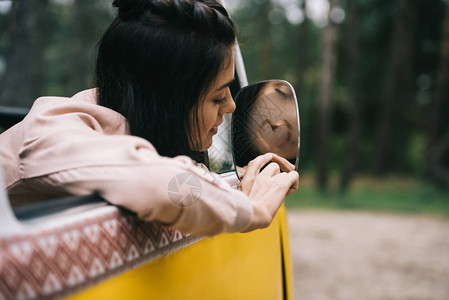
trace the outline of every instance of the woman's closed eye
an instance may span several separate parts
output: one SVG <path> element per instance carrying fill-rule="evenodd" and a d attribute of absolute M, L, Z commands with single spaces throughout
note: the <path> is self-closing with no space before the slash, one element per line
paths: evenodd
<path fill-rule="evenodd" d="M 213 100 L 215 104 L 220 105 L 225 103 L 227 99 L 226 95 L 225 97 L 217 99 L 215 99 Z"/>
<path fill-rule="evenodd" d="M 283 99 L 290 99 L 291 97 L 292 96 L 288 94 L 280 89 L 277 88 L 275 89 L 277 93 L 281 96 L 282 96 Z"/>

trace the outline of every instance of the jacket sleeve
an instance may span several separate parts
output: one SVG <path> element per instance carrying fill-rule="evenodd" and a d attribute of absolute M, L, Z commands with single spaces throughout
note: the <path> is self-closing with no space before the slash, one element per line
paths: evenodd
<path fill-rule="evenodd" d="M 156 220 L 166 223 L 174 222 L 171 226 L 184 232 L 200 235 L 213 235 L 226 232 L 241 232 L 250 224 L 253 214 L 253 209 L 249 198 L 241 192 L 232 188 L 224 180 L 196 165 L 190 158 L 183 156 L 172 158 L 160 156 L 152 145 L 144 139 L 126 134 L 126 122 L 122 116 L 111 110 L 94 104 L 77 101 L 63 101 L 52 98 L 42 98 L 37 100 L 29 115 L 23 122 L 23 142 L 19 153 L 21 178 L 29 182 L 34 180 L 39 186 L 46 185 L 76 195 L 84 195 L 96 192 L 112 204 L 122 206 L 137 213 L 140 218 L 150 221 Z"/>

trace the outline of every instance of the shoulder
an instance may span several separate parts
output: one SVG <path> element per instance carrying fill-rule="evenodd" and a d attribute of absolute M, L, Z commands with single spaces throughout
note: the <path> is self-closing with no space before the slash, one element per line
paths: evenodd
<path fill-rule="evenodd" d="M 21 178 L 30 178 L 71 169 L 99 165 L 108 165 L 134 163 L 139 162 L 141 154 L 145 148 L 152 158 L 157 152 L 147 140 L 129 135 L 126 119 L 117 112 L 97 104 L 94 90 L 82 91 L 71 98 L 59 97 L 42 97 L 36 100 L 31 110 L 24 120 L 16 126 L 13 136 L 9 135 L 10 144 L 15 146 L 8 150 L 16 156 L 20 164 Z"/>
<path fill-rule="evenodd" d="M 110 109 L 97 104 L 97 98 L 96 89 L 90 89 L 78 93 L 71 97 L 58 97 L 48 96 L 38 98 L 34 103 L 29 113 L 23 122 L 23 126 L 28 128 L 30 133 L 36 130 L 40 132 L 44 130 L 48 131 L 61 130 L 65 128 L 82 127 L 87 127 L 105 134 L 128 134 L 126 119 L 120 114 Z"/>

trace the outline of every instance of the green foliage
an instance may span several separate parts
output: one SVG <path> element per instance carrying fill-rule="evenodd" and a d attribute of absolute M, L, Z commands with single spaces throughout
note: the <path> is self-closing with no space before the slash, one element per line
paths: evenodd
<path fill-rule="evenodd" d="M 71 96 L 78 91 L 92 87 L 91 68 L 94 57 L 95 47 L 101 36 L 113 18 L 110 1 L 92 1 L 76 0 L 63 2 L 55 1 L 49 1 L 48 8 L 48 28 L 46 36 L 46 45 L 43 60 L 45 66 L 42 75 L 45 79 L 45 85 L 43 89 L 45 95 L 64 96 Z M 10 29 L 14 25 L 13 13 L 11 9 L 8 13 L 0 14 L 0 64 L 8 50 Z M 0 84 L 0 89 L 7 88 Z"/>
<path fill-rule="evenodd" d="M 322 29 L 311 20 L 307 18 L 299 25 L 290 24 L 286 18 L 274 24 L 270 20 L 270 13 L 279 6 L 273 1 L 245 1 L 241 8 L 233 13 L 233 17 L 240 29 L 241 48 L 250 82 L 271 78 L 279 78 L 291 81 L 297 90 L 301 116 L 301 150 L 303 169 L 314 169 L 318 151 L 316 144 L 317 122 L 317 92 L 321 51 L 320 41 Z M 415 45 L 413 59 L 412 75 L 413 81 L 423 74 L 430 76 L 431 84 L 423 91 L 413 82 L 409 83 L 412 88 L 412 93 L 402 105 L 397 113 L 396 139 L 388 166 L 388 171 L 418 175 L 423 170 L 429 110 L 437 76 L 442 24 L 446 2 L 438 0 L 418 0 L 412 2 L 414 23 L 407 26 L 414 31 Z M 358 163 L 358 170 L 371 172 L 378 149 L 378 137 L 383 103 L 388 82 L 391 62 L 392 43 L 394 38 L 394 23 L 400 9 L 396 1 L 384 0 L 365 0 L 357 2 L 360 14 L 360 23 L 361 81 L 362 86 L 360 157 Z M 336 80 L 334 91 L 330 156 L 332 169 L 342 169 L 349 141 L 351 92 L 349 84 L 347 42 L 349 36 L 352 32 L 346 19 L 338 27 L 338 58 Z M 347 1 L 339 1 L 338 4 L 346 10 Z M 271 48 L 265 45 L 272 44 Z M 403 93 L 408 93 L 404 88 Z"/>
<path fill-rule="evenodd" d="M 288 209 L 320 209 L 343 210 L 365 210 L 385 212 L 425 214 L 440 217 L 449 218 L 449 191 L 441 191 L 430 185 L 410 178 L 390 177 L 383 180 L 371 178 L 366 178 L 355 182 L 355 187 L 346 193 L 341 194 L 337 188 L 331 188 L 324 192 L 321 192 L 309 185 L 305 186 L 301 184 L 299 190 L 295 193 L 287 197 L 285 202 Z"/>
<path fill-rule="evenodd" d="M 317 124 L 319 73 L 320 68 L 322 27 L 306 16 L 301 24 L 293 24 L 288 21 L 286 8 L 279 4 L 283 1 L 258 0 L 239 1 L 239 9 L 233 11 L 231 15 L 238 27 L 240 44 L 250 82 L 272 78 L 285 79 L 291 82 L 297 91 L 301 117 L 301 169 L 314 170 L 317 159 Z M 426 148 L 430 106 L 432 102 L 439 64 L 439 57 L 445 6 L 448 1 L 434 0 L 416 0 L 411 3 L 415 21 L 407 27 L 414 32 L 412 79 L 427 78 L 430 82 L 426 85 L 411 83 L 411 91 L 407 101 L 402 101 L 398 114 L 399 122 L 397 138 L 392 146 L 393 158 L 388 165 L 389 172 L 419 175 L 424 168 L 424 153 Z M 111 1 L 89 1 L 77 0 L 72 2 L 49 1 L 49 24 L 48 41 L 44 56 L 45 68 L 43 75 L 46 81 L 44 89 L 46 94 L 69 96 L 80 90 L 92 86 L 90 65 L 97 41 L 112 19 Z M 392 42 L 394 38 L 394 24 L 399 12 L 397 1 L 385 0 L 356 0 L 360 15 L 360 20 L 361 84 L 362 96 L 358 171 L 372 172 L 374 159 L 378 151 L 378 135 L 386 87 L 388 83 L 391 62 Z M 349 139 L 352 94 L 349 74 L 348 39 L 353 31 L 345 19 L 338 27 L 338 45 L 336 79 L 335 83 L 329 155 L 331 168 L 336 171 L 343 167 L 348 147 Z M 12 12 L 0 14 L 0 66 L 8 49 L 8 36 L 13 20 Z M 346 12 L 349 1 L 337 1 Z"/>

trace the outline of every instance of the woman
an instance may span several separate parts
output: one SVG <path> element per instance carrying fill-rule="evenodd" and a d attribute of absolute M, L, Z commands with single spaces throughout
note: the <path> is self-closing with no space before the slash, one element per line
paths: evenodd
<path fill-rule="evenodd" d="M 214 1 L 172 0 L 117 0 L 113 2 L 118 9 L 118 14 L 99 43 L 96 71 L 96 89 L 81 92 L 71 98 L 45 97 L 37 99 L 26 119 L 0 136 L 0 150 L 7 189 L 13 205 L 65 196 L 97 193 L 112 204 L 123 206 L 137 213 L 140 218 L 150 221 L 156 220 L 185 232 L 201 235 L 213 235 L 225 232 L 244 232 L 268 226 L 288 193 L 294 190 L 298 182 L 298 175 L 291 164 L 276 155 L 268 154 L 259 157 L 249 164 L 245 178 L 236 191 L 216 176 L 207 172 L 192 160 L 197 152 L 205 151 L 210 145 L 224 114 L 234 112 L 235 106 L 228 87 L 234 79 L 234 52 L 235 32 L 233 24 L 223 7 Z M 195 179 L 197 190 L 183 191 L 170 189 L 180 178 Z M 274 162 L 259 172 L 270 161 Z M 192 202 L 186 203 L 187 195 Z M 280 168 L 289 172 L 280 173 Z"/>

